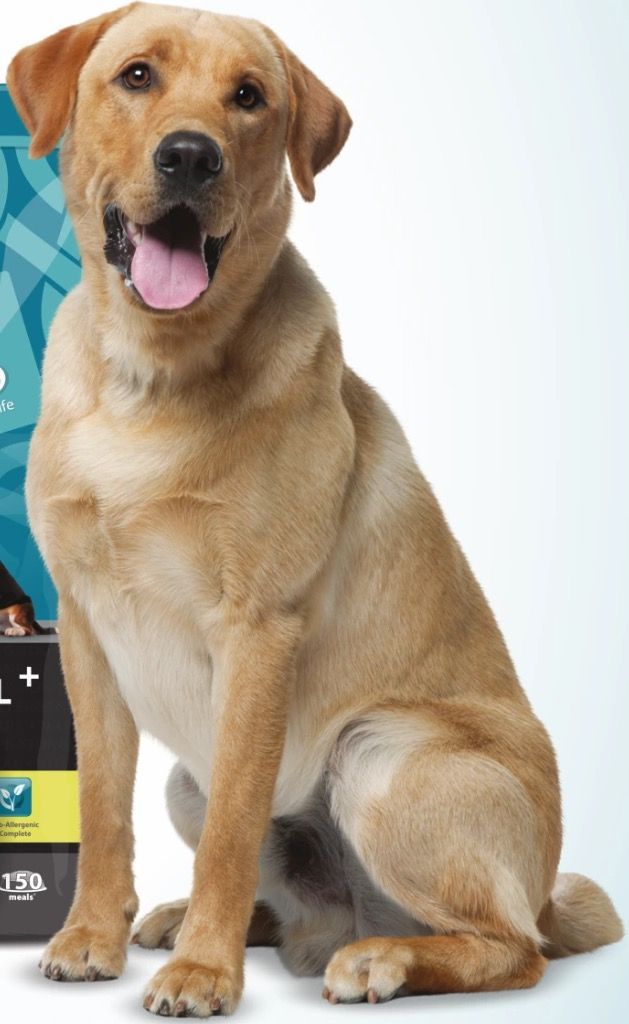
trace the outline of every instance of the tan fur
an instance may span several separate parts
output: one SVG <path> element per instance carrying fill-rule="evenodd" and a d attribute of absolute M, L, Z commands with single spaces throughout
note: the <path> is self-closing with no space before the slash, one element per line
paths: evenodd
<path fill-rule="evenodd" d="M 333 1003 L 358 1001 L 364 998 L 373 1003 L 387 1000 L 402 990 L 409 994 L 436 994 L 450 992 L 488 991 L 531 987 L 537 983 L 544 972 L 547 962 L 532 944 L 493 938 L 463 935 L 401 939 L 374 938 L 354 943 L 337 952 L 328 966 L 323 996 Z"/>
<path fill-rule="evenodd" d="M 160 948 L 173 949 L 190 901 L 183 899 L 166 904 L 158 905 L 138 923 L 130 941 L 147 949 Z M 277 922 L 269 908 L 263 902 L 257 902 L 247 932 L 247 946 L 277 946 Z"/>
<path fill-rule="evenodd" d="M 623 935 L 623 926 L 607 894 L 590 879 L 575 873 L 562 873 L 557 876 L 550 899 L 543 909 L 539 923 L 546 940 L 544 950 L 547 956 L 557 958 L 592 950 L 602 945 L 619 941 Z"/>
<path fill-rule="evenodd" d="M 269 30 L 251 21 L 138 3 L 71 31 L 20 53 L 9 70 L 10 89 L 41 154 L 66 127 L 62 156 L 63 182 L 83 257 L 84 281 L 64 302 L 52 328 L 45 362 L 42 415 L 32 443 L 27 485 L 30 521 L 60 594 L 60 634 L 65 676 L 76 719 L 81 786 L 82 834 L 78 890 L 68 921 L 44 953 L 43 968 L 52 977 L 114 976 L 121 968 L 134 909 L 130 813 L 139 721 L 175 748 L 207 804 L 205 823 L 197 836 L 192 898 L 139 927 L 147 945 L 177 940 L 173 956 L 147 987 L 145 1006 L 156 1013 L 202 1015 L 235 1008 L 241 993 L 244 948 L 255 897 L 259 853 L 272 814 L 288 814 L 306 807 L 324 770 L 328 770 L 332 813 L 372 880 L 408 916 L 433 928 L 434 936 L 367 940 L 335 953 L 326 976 L 330 999 L 387 998 L 402 988 L 419 993 L 534 985 L 544 970 L 544 934 L 553 954 L 619 938 L 616 914 L 593 882 L 553 892 L 561 844 L 559 787 L 553 748 L 522 691 L 492 614 L 393 416 L 379 397 L 344 365 L 333 304 L 285 235 L 292 201 L 284 156 L 305 199 L 314 198 L 313 178 L 341 150 L 351 123 L 345 107 Z M 159 214 L 151 156 L 163 134 L 182 127 L 209 132 L 222 146 L 226 162 L 203 227 L 215 236 L 231 231 L 216 277 L 202 298 L 179 315 L 147 313 L 103 259 L 102 207 L 113 200 L 140 224 Z M 139 55 L 159 66 L 161 86 L 138 98 L 115 86 L 116 74 Z M 268 107 L 248 119 L 227 100 L 245 70 L 264 82 Z M 52 58 L 61 62 L 49 92 L 48 71 Z"/>

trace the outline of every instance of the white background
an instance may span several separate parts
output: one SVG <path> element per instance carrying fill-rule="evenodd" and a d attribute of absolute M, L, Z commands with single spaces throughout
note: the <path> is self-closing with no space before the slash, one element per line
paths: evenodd
<path fill-rule="evenodd" d="M 292 235 L 336 299 L 348 362 L 382 393 L 397 413 L 497 614 L 532 702 L 554 737 L 562 769 L 565 825 L 564 868 L 585 872 L 609 889 L 626 921 L 629 917 L 627 781 L 628 776 L 627 618 L 629 491 L 627 483 L 629 295 L 628 187 L 629 5 L 621 0 L 467 0 L 297 3 L 293 0 L 238 0 L 238 4 L 212 3 L 212 8 L 264 19 L 346 102 L 356 123 L 344 154 L 319 178 L 318 199 L 309 207 L 297 200 Z M 386 1006 L 330 1007 L 319 1000 L 320 981 L 292 979 L 269 950 L 248 956 L 247 991 L 237 1019 L 248 1021 L 398 1020 L 484 1021 L 622 1021 L 628 1018 L 627 943 L 552 965 L 534 992 L 399 1000 Z M 124 981 L 94 986 L 53 985 L 36 975 L 37 946 L 0 946 L 0 981 L 4 1013 L 27 1021 L 52 1016 L 65 1022 L 146 1019 L 139 1003 L 141 988 L 165 955 L 133 949 Z M 166 820 L 162 791 L 170 760 L 168 753 L 145 739 L 137 787 L 137 883 L 143 909 L 187 892 L 192 861 Z M 17 48 L 103 8 L 91 0 L 40 5 L 26 0 L 2 12 L 0 74 Z"/>

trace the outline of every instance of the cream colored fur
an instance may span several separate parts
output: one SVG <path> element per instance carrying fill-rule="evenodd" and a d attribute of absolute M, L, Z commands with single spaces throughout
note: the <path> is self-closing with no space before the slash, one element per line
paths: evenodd
<path fill-rule="evenodd" d="M 494 618 L 390 409 L 344 363 L 333 302 L 285 235 L 292 201 L 285 155 L 302 196 L 314 198 L 314 177 L 341 149 L 351 125 L 345 106 L 268 30 L 254 21 L 135 3 L 21 52 L 10 67 L 9 84 L 40 154 L 67 128 L 62 154 L 63 180 L 84 262 L 83 282 L 62 304 L 51 331 L 44 367 L 42 411 L 31 448 L 27 485 L 30 523 L 60 594 L 60 636 L 67 684 L 76 719 L 82 794 L 82 842 L 79 884 L 69 920 L 44 953 L 42 970 L 53 978 L 111 977 L 121 972 L 130 921 L 137 907 L 131 869 L 131 789 L 139 730 L 149 730 L 173 751 L 188 773 L 170 782 L 171 814 L 196 855 L 192 896 L 142 926 L 147 945 L 176 942 L 174 955 L 146 988 L 146 1009 L 167 1015 L 231 1012 L 241 996 L 244 946 L 257 885 L 284 923 L 284 953 L 297 969 L 310 969 L 329 953 L 325 994 L 331 1001 L 388 998 L 400 990 L 425 993 L 534 985 L 546 967 L 543 951 L 581 949 L 619 938 L 622 928 L 611 905 L 593 882 L 556 881 L 561 842 L 559 785 L 552 744 L 525 697 Z M 144 309 L 102 255 L 104 205 L 115 201 L 139 224 L 154 219 L 160 207 L 151 155 L 161 135 L 183 126 L 210 133 L 225 150 L 225 166 L 204 214 L 204 229 L 215 235 L 231 231 L 214 282 L 193 307 L 177 315 L 156 315 Z M 273 818 L 308 814 L 323 786 L 337 839 L 350 850 L 372 908 L 382 899 L 381 929 L 398 921 L 398 935 L 363 934 L 352 905 L 317 909 L 269 874 L 263 847 Z M 139 99 L 118 88 L 116 74 L 138 54 L 159 66 L 159 86 Z M 252 116 L 229 100 L 238 81 L 253 68 L 266 91 L 267 106 Z"/>

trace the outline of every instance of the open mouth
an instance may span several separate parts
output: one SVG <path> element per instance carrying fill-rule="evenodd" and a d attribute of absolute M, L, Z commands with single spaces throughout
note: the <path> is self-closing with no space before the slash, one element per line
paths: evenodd
<path fill-rule="evenodd" d="M 229 235 L 218 238 L 204 233 L 196 213 L 187 205 L 177 205 L 153 223 L 141 225 L 130 220 L 118 206 L 109 203 L 104 212 L 104 223 L 106 234 L 104 249 L 106 260 L 119 270 L 125 281 L 148 307 L 158 310 L 177 310 L 186 308 L 205 292 L 216 273 L 222 250 Z"/>

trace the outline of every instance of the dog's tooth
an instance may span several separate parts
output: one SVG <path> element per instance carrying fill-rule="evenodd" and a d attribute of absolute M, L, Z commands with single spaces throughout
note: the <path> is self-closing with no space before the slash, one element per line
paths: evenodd
<path fill-rule="evenodd" d="M 141 242 L 143 234 L 143 228 L 135 222 L 125 217 L 125 230 L 128 236 L 135 244 L 139 244 Z"/>

